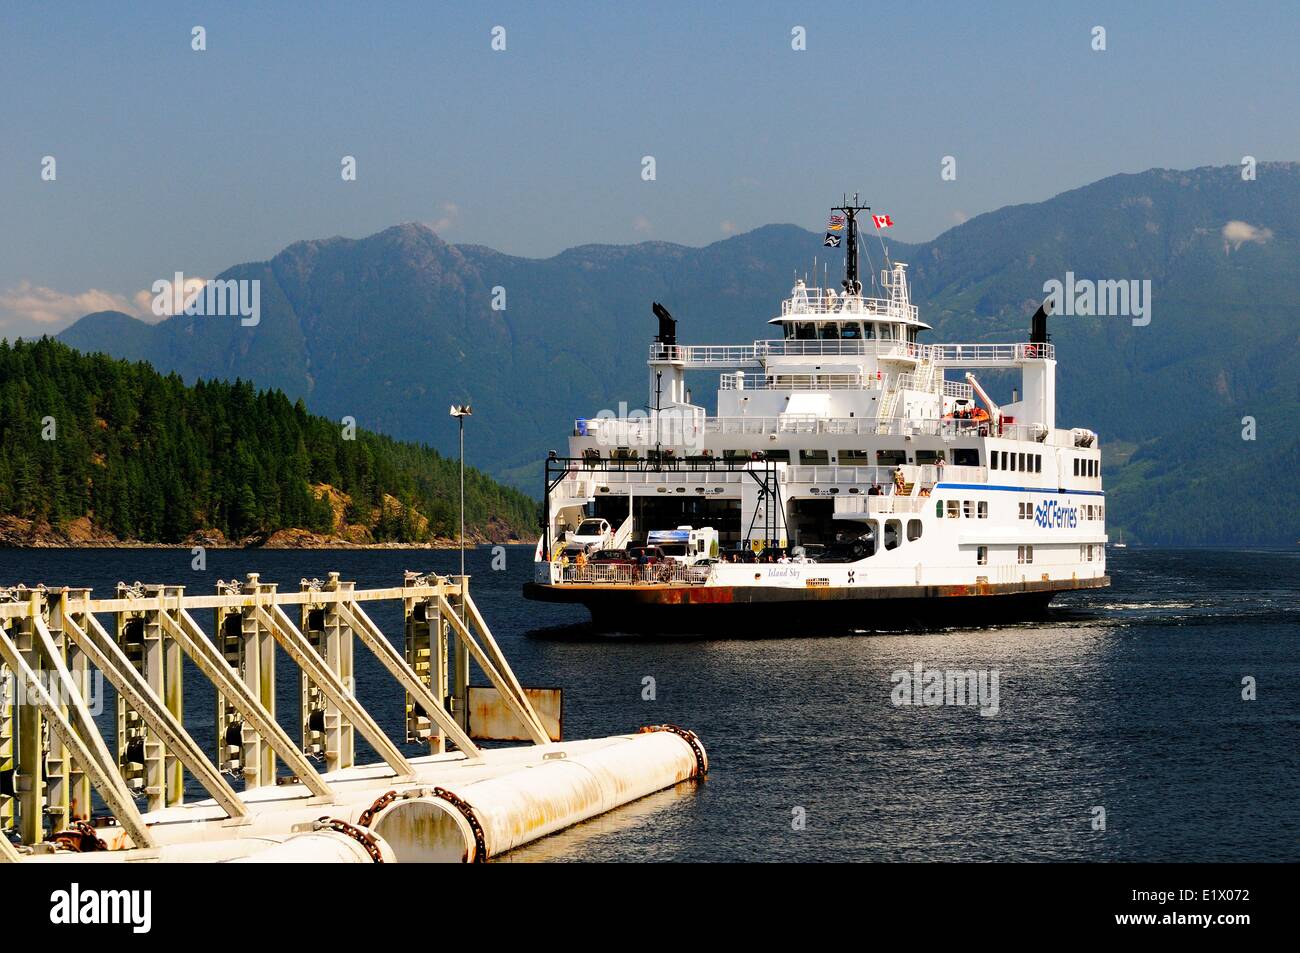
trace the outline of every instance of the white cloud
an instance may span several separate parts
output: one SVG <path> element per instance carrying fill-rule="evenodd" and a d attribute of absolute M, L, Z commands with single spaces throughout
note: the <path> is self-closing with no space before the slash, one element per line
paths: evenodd
<path fill-rule="evenodd" d="M 433 231 L 441 236 L 442 233 L 454 227 L 458 222 L 460 215 L 460 210 L 458 204 L 451 202 L 444 202 L 439 207 L 441 214 L 438 218 L 428 224 Z"/>
<path fill-rule="evenodd" d="M 1229 249 L 1236 250 L 1244 243 L 1250 242 L 1264 244 L 1274 236 L 1269 228 L 1258 228 L 1246 222 L 1238 220 L 1229 220 L 1222 229 L 1225 251 Z"/>
<path fill-rule="evenodd" d="M 161 320 L 183 312 L 185 306 L 191 303 L 201 294 L 203 289 L 212 279 L 182 277 L 183 289 L 181 300 L 177 301 L 171 287 L 171 282 L 175 279 L 164 279 L 169 282 L 167 289 L 158 294 L 151 290 L 141 290 L 135 293 L 132 299 L 135 307 L 130 312 L 143 319 L 152 322 Z M 155 301 L 158 307 L 155 311 Z"/>
<path fill-rule="evenodd" d="M 98 311 L 115 310 L 139 316 L 139 311 L 132 301 L 121 295 L 97 289 L 74 293 L 63 292 L 23 280 L 15 287 L 0 291 L 0 336 L 11 337 L 56 334 L 84 315 Z"/>

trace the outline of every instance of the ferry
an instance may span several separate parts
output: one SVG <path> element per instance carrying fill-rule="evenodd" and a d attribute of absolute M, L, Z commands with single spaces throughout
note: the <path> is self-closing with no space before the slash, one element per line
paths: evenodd
<path fill-rule="evenodd" d="M 1057 426 L 1056 353 L 1047 329 L 1050 299 L 1032 316 L 1027 342 L 928 344 L 921 337 L 929 328 L 910 299 L 906 264 L 883 258 L 878 285 L 866 296 L 858 276 L 858 213 L 868 209 L 855 199 L 833 210 L 847 226 L 844 279 L 839 290 L 796 280 L 766 338 L 742 346 L 678 344 L 676 320 L 662 304 L 652 304 L 659 326 L 648 353 L 648 400 L 646 410 L 608 411 L 576 420 L 564 455 L 552 450 L 545 462 L 544 522 L 528 599 L 584 604 L 600 631 L 710 634 L 869 631 L 977 625 L 1041 618 L 1058 593 L 1109 586 L 1100 439 L 1092 429 Z M 714 411 L 693 402 L 687 376 L 695 371 L 719 373 Z M 975 372 L 1006 385 L 1020 378 L 1007 403 L 996 403 Z M 680 546 L 671 558 L 655 542 L 666 534 L 710 544 Z"/>

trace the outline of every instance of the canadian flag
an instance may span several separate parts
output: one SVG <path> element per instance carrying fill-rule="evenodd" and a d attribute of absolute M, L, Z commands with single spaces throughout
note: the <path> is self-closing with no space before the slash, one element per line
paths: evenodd
<path fill-rule="evenodd" d="M 894 223 L 889 215 L 877 215 L 873 214 L 872 217 L 874 223 L 877 229 L 889 227 L 892 227 Z"/>

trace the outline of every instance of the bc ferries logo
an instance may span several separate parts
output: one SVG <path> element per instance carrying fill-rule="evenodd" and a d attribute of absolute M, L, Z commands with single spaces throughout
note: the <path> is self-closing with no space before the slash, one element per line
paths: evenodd
<path fill-rule="evenodd" d="M 1064 528 L 1068 529 L 1077 527 L 1078 521 L 1078 506 L 1065 506 L 1054 500 L 1048 500 L 1035 506 L 1034 515 L 1036 524 L 1043 528 Z"/>

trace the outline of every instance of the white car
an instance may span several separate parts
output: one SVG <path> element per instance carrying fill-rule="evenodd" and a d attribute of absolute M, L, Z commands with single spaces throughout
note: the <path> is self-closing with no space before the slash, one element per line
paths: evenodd
<path fill-rule="evenodd" d="M 585 548 L 588 552 L 607 548 L 610 542 L 612 530 L 608 521 L 600 518 L 587 518 L 582 521 L 578 528 L 567 535 L 565 541 L 566 545 L 579 546 Z"/>

